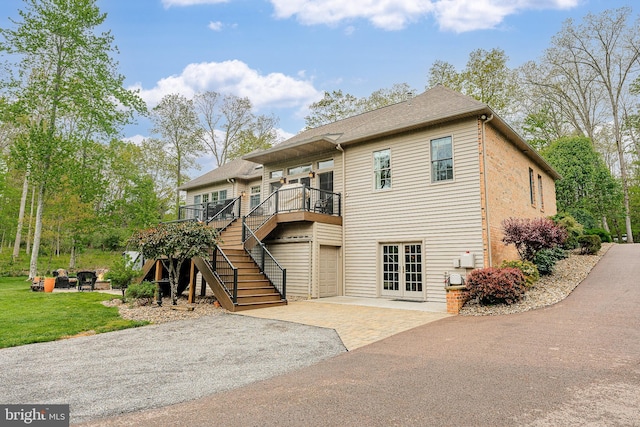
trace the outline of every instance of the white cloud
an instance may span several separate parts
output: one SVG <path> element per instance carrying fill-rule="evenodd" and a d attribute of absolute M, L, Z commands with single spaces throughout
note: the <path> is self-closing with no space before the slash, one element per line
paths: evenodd
<path fill-rule="evenodd" d="M 219 21 L 214 22 L 212 21 L 211 21 L 208 26 L 208 28 L 214 31 L 221 31 L 223 26 L 223 23 Z"/>
<path fill-rule="evenodd" d="M 433 15 L 442 30 L 461 32 L 493 28 L 504 20 L 507 16 L 529 10 L 558 9 L 566 9 L 577 6 L 579 0 L 349 0 L 270 0 L 275 10 L 275 17 L 283 19 L 294 17 L 304 25 L 335 25 L 341 22 L 357 19 L 368 19 L 374 26 L 386 30 L 400 30 L 412 23 Z"/>
<path fill-rule="evenodd" d="M 169 8 L 173 6 L 177 6 L 180 7 L 197 5 L 225 3 L 229 0 L 162 0 L 162 3 L 165 8 Z"/>
<path fill-rule="evenodd" d="M 141 146 L 143 141 L 148 137 L 138 134 L 135 135 L 130 137 L 123 138 L 124 141 L 132 142 L 134 144 L 138 146 Z"/>
<path fill-rule="evenodd" d="M 282 107 L 298 107 L 307 105 L 322 98 L 322 93 L 315 89 L 310 81 L 290 76 L 280 73 L 272 73 L 264 75 L 238 60 L 232 60 L 221 62 L 214 62 L 190 64 L 184 68 L 181 74 L 168 77 L 158 81 L 152 89 L 143 89 L 139 83 L 132 88 L 140 90 L 139 94 L 147 103 L 151 107 L 156 106 L 163 96 L 172 93 L 178 93 L 189 98 L 193 97 L 196 93 L 212 90 L 224 94 L 233 94 L 240 97 L 248 97 L 256 109 Z"/>

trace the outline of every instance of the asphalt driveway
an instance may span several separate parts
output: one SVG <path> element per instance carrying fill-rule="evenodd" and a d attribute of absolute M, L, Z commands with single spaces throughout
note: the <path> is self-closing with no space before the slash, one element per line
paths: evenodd
<path fill-rule="evenodd" d="M 568 298 L 552 307 L 514 315 L 478 318 L 452 317 L 430 323 L 289 373 L 184 403 L 91 422 L 85 425 L 131 426 L 343 426 L 347 425 L 390 426 L 640 426 L 640 245 L 615 245 Z"/>

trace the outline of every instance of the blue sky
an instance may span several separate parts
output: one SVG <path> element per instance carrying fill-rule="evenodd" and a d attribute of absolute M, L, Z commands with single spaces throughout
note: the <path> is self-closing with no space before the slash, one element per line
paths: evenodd
<path fill-rule="evenodd" d="M 514 68 L 529 60 L 537 59 L 568 17 L 580 21 L 587 13 L 625 6 L 632 6 L 634 18 L 639 12 L 634 0 L 98 0 L 97 5 L 107 14 L 106 27 L 111 30 L 120 52 L 116 59 L 129 87 L 138 88 L 151 109 L 165 94 L 177 92 L 189 97 L 198 92 L 208 90 L 250 97 L 257 114 L 275 114 L 279 119 L 283 136 L 294 134 L 302 129 L 307 106 L 322 97 L 324 91 L 341 90 L 356 96 L 367 96 L 374 90 L 391 87 L 395 83 L 406 83 L 420 92 L 426 88 L 428 70 L 435 60 L 451 62 L 460 70 L 465 66 L 469 53 L 478 48 L 504 50 L 510 59 L 509 66 Z M 18 18 L 16 10 L 24 6 L 22 0 L 1 0 L 0 5 L 0 27 L 9 26 L 8 17 Z M 138 125 L 125 128 L 125 136 L 133 139 L 148 136 L 150 124 L 142 119 Z M 203 158 L 204 169 L 211 168 Z"/>

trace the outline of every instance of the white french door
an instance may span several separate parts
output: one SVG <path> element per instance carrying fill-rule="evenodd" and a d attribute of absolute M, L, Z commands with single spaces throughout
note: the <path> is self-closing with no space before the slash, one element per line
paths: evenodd
<path fill-rule="evenodd" d="M 381 295 L 385 296 L 411 298 L 424 298 L 424 284 L 422 244 L 418 243 L 398 243 L 396 244 L 381 244 L 381 256 L 382 261 L 381 266 L 382 284 Z"/>

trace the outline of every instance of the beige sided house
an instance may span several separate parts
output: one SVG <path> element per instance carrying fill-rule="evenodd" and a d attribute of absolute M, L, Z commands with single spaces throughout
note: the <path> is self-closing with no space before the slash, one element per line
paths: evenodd
<path fill-rule="evenodd" d="M 241 206 L 236 223 L 242 223 L 243 216 L 256 240 L 244 249 L 255 247 L 258 239 L 286 272 L 286 295 L 319 298 L 337 295 L 427 301 L 444 310 L 446 306 L 445 278 L 453 272 L 465 276 L 471 269 L 499 264 L 503 259 L 517 259 L 516 250 L 501 243 L 501 223 L 504 218 L 549 216 L 556 213 L 555 181 L 560 176 L 487 105 L 439 85 L 409 100 L 303 132 L 270 149 L 252 153 L 185 184 L 181 189 L 188 191 L 184 217 L 202 217 L 204 201 L 237 199 Z"/>

